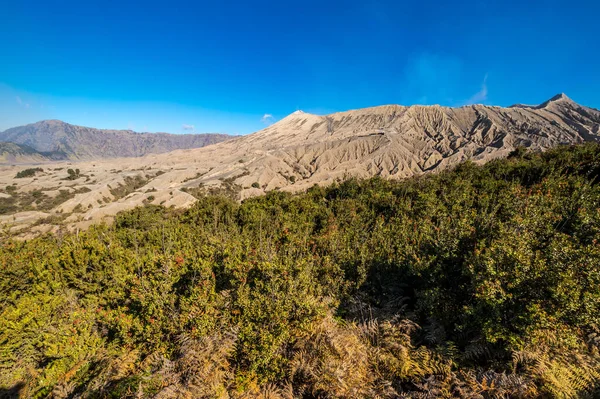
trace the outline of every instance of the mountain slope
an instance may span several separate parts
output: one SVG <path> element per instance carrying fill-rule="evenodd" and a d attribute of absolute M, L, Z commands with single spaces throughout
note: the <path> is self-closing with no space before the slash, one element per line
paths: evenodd
<path fill-rule="evenodd" d="M 52 153 L 54 158 L 74 160 L 85 160 L 122 157 L 137 157 L 152 153 L 162 153 L 185 148 L 196 148 L 220 142 L 231 138 L 231 136 L 220 134 L 184 134 L 180 135 L 163 133 L 138 133 L 127 130 L 104 130 L 72 125 L 58 120 L 47 120 L 24 126 L 12 128 L 0 133 L 0 140 L 30 147 L 35 150 L 44 153 Z"/>
<path fill-rule="evenodd" d="M 234 181 L 244 187 L 249 187 L 256 182 L 260 188 L 268 190 L 278 188 L 290 190 L 304 189 L 316 183 L 327 183 L 347 175 L 365 177 L 377 175 L 393 178 L 403 178 L 449 167 L 467 159 L 482 162 L 506 155 L 516 147 L 523 146 L 537 151 L 563 144 L 570 144 L 599 140 L 600 111 L 577 104 L 564 95 L 558 95 L 538 106 L 516 106 L 505 108 L 492 106 L 476 105 L 457 108 L 434 106 L 402 106 L 394 105 L 375 107 L 319 116 L 298 111 L 262 131 L 208 148 L 195 150 L 187 154 L 207 161 L 201 163 L 212 169 L 197 182 L 207 184 L 242 175 Z M 246 195 L 252 194 L 252 190 L 246 190 Z M 210 163 L 211 158 L 220 161 Z"/>
<path fill-rule="evenodd" d="M 52 159 L 47 154 L 43 154 L 29 147 L 28 146 L 5 142 L 0 142 L 0 163 L 35 163 L 48 161 Z"/>

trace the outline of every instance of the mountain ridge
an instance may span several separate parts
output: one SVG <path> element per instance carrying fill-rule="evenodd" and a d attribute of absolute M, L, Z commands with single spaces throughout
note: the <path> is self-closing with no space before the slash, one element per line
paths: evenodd
<path fill-rule="evenodd" d="M 313 184 L 330 182 L 347 174 L 365 177 L 377 174 L 391 177 L 402 178 L 430 171 L 438 167 L 445 168 L 470 158 L 481 162 L 506 155 L 518 146 L 530 147 L 536 151 L 562 144 L 571 144 L 598 139 L 600 112 L 577 104 L 562 93 L 537 106 L 522 108 L 502 107 L 478 104 L 459 107 L 385 105 L 322 115 L 295 112 L 261 131 L 203 150 L 195 150 L 198 157 L 228 149 L 222 152 L 231 158 L 260 157 L 242 167 L 233 160 L 220 162 L 232 167 L 225 168 L 217 164 L 198 182 L 204 184 L 218 184 L 219 180 L 234 177 L 246 168 L 245 176 L 235 179 L 243 186 L 252 184 L 254 179 L 263 189 L 303 189 Z M 286 177 L 295 176 L 292 184 Z"/>
<path fill-rule="evenodd" d="M 56 155 L 48 160 L 59 158 L 67 160 L 91 160 L 107 158 L 132 157 L 144 156 L 150 153 L 162 153 L 185 148 L 196 148 L 230 139 L 235 136 L 208 133 L 202 134 L 139 133 L 131 130 L 103 129 L 74 125 L 60 120 L 50 119 L 8 129 L 0 133 L 0 141 L 27 146 L 43 154 L 48 153 Z"/>

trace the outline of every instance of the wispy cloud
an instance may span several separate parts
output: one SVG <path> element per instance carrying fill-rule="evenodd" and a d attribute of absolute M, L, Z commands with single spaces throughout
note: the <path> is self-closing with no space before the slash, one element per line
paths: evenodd
<path fill-rule="evenodd" d="M 186 131 L 193 131 L 195 130 L 195 126 L 190 124 L 183 124 L 182 127 L 183 130 Z"/>
<path fill-rule="evenodd" d="M 463 104 L 466 105 L 470 105 L 482 103 L 486 101 L 488 97 L 488 89 L 487 84 L 488 74 L 486 74 L 482 83 L 480 91 L 476 93 Z"/>
<path fill-rule="evenodd" d="M 25 108 L 29 108 L 30 106 L 30 104 L 28 103 L 24 103 L 21 97 L 20 96 L 16 96 L 16 100 L 17 104 L 18 104 L 24 107 Z"/>
<path fill-rule="evenodd" d="M 273 122 L 274 120 L 274 118 L 272 114 L 265 113 L 261 119 L 262 122 L 266 124 L 269 124 Z"/>

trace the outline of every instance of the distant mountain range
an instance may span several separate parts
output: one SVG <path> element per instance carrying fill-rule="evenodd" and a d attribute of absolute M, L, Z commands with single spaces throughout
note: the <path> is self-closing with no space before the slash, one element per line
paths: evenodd
<path fill-rule="evenodd" d="M 52 160 L 92 160 L 108 158 L 129 157 L 138 157 L 153 153 L 164 153 L 179 149 L 197 148 L 227 140 L 233 136 L 221 134 L 179 134 L 157 133 L 138 133 L 128 130 L 109 130 L 92 128 L 73 125 L 57 120 L 47 120 L 31 124 L 12 128 L 0 133 L 0 142 L 16 144 L 20 147 L 11 146 L 7 144 L 0 146 L 0 162 L 16 162 L 20 163 L 37 162 Z"/>

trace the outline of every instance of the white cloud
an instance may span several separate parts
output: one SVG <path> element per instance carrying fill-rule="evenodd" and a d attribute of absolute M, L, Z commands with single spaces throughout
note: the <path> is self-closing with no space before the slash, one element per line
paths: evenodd
<path fill-rule="evenodd" d="M 30 105 L 29 103 L 24 103 L 21 97 L 20 96 L 16 96 L 16 102 L 21 106 L 22 106 L 27 109 L 31 106 Z"/>
<path fill-rule="evenodd" d="M 193 125 L 187 124 L 183 124 L 182 127 L 183 130 L 186 131 L 193 131 L 195 130 L 195 126 Z"/>
<path fill-rule="evenodd" d="M 265 113 L 261 119 L 262 122 L 268 124 L 274 121 L 274 118 L 272 114 Z"/>
<path fill-rule="evenodd" d="M 488 97 L 488 89 L 487 84 L 488 74 L 486 74 L 483 81 L 480 91 L 476 93 L 463 104 L 466 105 L 470 105 L 482 103 L 486 101 Z"/>

